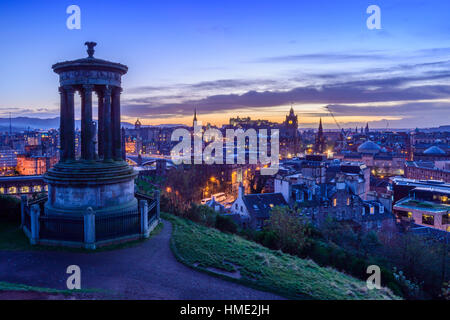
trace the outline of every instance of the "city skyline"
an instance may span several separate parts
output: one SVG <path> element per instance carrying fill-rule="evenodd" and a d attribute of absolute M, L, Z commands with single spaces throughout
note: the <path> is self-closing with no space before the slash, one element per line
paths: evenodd
<path fill-rule="evenodd" d="M 330 108 L 343 127 L 363 126 L 368 121 L 371 128 L 399 128 L 436 127 L 449 124 L 442 115 L 450 109 L 450 88 L 447 84 L 450 48 L 446 44 L 446 33 L 450 25 L 445 16 L 450 6 L 442 0 L 431 4 L 421 1 L 380 1 L 382 30 L 368 30 L 366 24 L 368 3 L 349 1 L 344 4 L 306 4 L 292 1 L 276 4 L 264 1 L 239 3 L 235 1 L 219 4 L 200 1 L 195 4 L 179 1 L 169 9 L 162 3 L 134 3 L 126 7 L 115 5 L 115 1 L 77 2 L 81 9 L 81 30 L 68 30 L 65 25 L 68 15 L 64 12 L 71 2 L 1 4 L 0 34 L 9 47 L 1 53 L 2 60 L 9 62 L 2 67 L 6 76 L 0 82 L 0 117 L 19 116 L 50 118 L 58 116 L 59 96 L 53 85 L 56 77 L 49 68 L 62 57 L 75 60 L 86 55 L 80 44 L 90 40 L 98 42 L 96 58 L 117 60 L 130 66 L 131 71 L 124 79 L 122 120 L 133 123 L 138 117 L 144 125 L 175 123 L 191 124 L 194 107 L 203 122 L 221 125 L 236 116 L 282 122 L 292 103 L 301 127 L 316 127 L 321 116 L 326 129 L 338 129 L 326 109 Z M 422 20 L 430 21 L 425 26 L 413 22 Z M 39 37 L 39 43 L 32 43 L 29 38 Z"/>

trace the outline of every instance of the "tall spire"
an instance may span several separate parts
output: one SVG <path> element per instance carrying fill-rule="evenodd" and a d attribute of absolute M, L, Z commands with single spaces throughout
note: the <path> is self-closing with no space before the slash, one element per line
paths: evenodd
<path fill-rule="evenodd" d="M 197 117 L 196 108 L 194 108 L 194 115 L 193 122 L 193 126 L 194 128 L 197 122 Z"/>
<path fill-rule="evenodd" d="M 320 119 L 319 126 L 317 136 L 316 134 L 315 148 L 315 152 L 321 154 L 325 151 L 325 139 L 323 133 L 323 127 L 321 117 Z"/>

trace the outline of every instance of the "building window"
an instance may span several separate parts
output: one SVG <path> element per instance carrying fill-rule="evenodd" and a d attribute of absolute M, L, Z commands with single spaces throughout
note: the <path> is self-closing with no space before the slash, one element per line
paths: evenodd
<path fill-rule="evenodd" d="M 450 214 L 445 214 L 443 215 L 442 216 L 442 224 L 450 224 Z"/>
<path fill-rule="evenodd" d="M 350 199 L 348 196 L 347 201 L 347 206 L 351 205 L 350 204 Z"/>
<path fill-rule="evenodd" d="M 337 205 L 337 198 L 334 198 L 333 201 L 333 207 L 336 207 Z"/>
<path fill-rule="evenodd" d="M 434 217 L 433 215 L 429 215 L 423 214 L 422 217 L 422 223 L 428 225 L 434 225 Z"/>

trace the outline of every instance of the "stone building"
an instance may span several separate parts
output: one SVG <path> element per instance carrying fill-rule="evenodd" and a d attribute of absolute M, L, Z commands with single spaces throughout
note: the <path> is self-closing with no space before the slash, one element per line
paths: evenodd
<path fill-rule="evenodd" d="M 425 180 L 441 180 L 445 182 L 450 183 L 450 160 L 446 161 L 409 161 L 405 163 L 405 177 L 410 179 Z"/>
<path fill-rule="evenodd" d="M 450 184 L 441 181 L 421 180 L 417 180 L 402 178 L 395 178 L 392 183 L 393 185 L 393 211 L 399 222 L 407 226 L 413 224 L 433 228 L 438 230 L 450 232 Z"/>
<path fill-rule="evenodd" d="M 251 194 L 246 195 L 242 184 L 239 188 L 238 196 L 230 208 L 231 213 L 239 217 L 239 222 L 243 228 L 249 228 L 257 230 L 261 230 L 265 225 L 267 220 L 270 219 L 270 211 L 276 206 L 286 206 L 288 205 L 281 193 Z"/>

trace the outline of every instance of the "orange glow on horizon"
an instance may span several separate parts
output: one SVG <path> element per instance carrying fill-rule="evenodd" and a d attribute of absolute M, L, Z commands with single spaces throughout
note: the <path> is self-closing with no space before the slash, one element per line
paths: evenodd
<path fill-rule="evenodd" d="M 260 119 L 267 120 L 278 123 L 284 123 L 287 113 L 278 116 L 279 112 L 268 112 L 270 111 L 256 113 L 236 111 L 232 112 L 201 114 L 197 113 L 198 121 L 202 121 L 202 125 L 206 125 L 209 123 L 212 125 L 220 127 L 225 124 L 229 124 L 229 119 L 234 118 L 238 116 L 242 118 L 250 116 L 252 120 Z M 344 127 L 353 127 L 356 122 L 360 126 L 368 122 L 386 120 L 400 120 L 403 118 L 383 115 L 378 116 L 335 116 L 336 120 Z M 189 116 L 158 118 L 145 118 L 139 117 L 140 122 L 144 125 L 175 124 L 183 124 L 192 127 L 193 115 Z M 321 117 L 304 114 L 300 112 L 296 112 L 299 116 L 299 128 L 314 128 L 318 126 Z M 326 129 L 338 129 L 334 121 L 331 117 L 322 117 L 322 123 Z M 132 124 L 136 122 L 136 117 L 130 117 L 122 116 L 122 121 L 126 121 Z"/>

